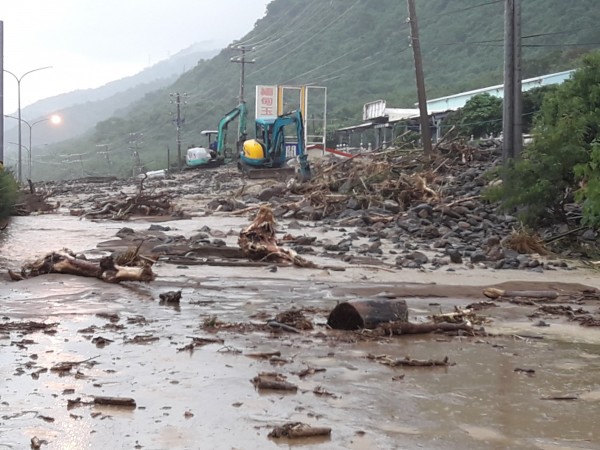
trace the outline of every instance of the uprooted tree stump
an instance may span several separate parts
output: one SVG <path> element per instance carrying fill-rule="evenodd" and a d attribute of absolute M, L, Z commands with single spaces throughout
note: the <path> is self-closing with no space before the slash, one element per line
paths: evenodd
<path fill-rule="evenodd" d="M 120 266 L 115 263 L 113 257 L 109 256 L 103 258 L 98 261 L 89 261 L 85 259 L 78 258 L 71 252 L 67 249 L 57 252 L 52 252 L 32 263 L 24 265 L 19 273 L 9 270 L 9 275 L 13 281 L 19 281 L 28 278 L 46 274 L 54 273 L 67 274 L 88 277 L 94 277 L 110 283 L 118 283 L 124 281 L 139 281 L 146 282 L 151 281 L 156 277 L 151 268 L 152 262 L 147 258 L 135 263 L 142 264 L 135 266 Z"/>
<path fill-rule="evenodd" d="M 363 300 L 354 300 L 338 304 L 331 312 L 327 322 L 329 326 L 335 329 L 351 330 L 366 329 L 375 329 L 380 323 L 399 322 L 408 322 L 408 311 L 406 301 L 402 299 L 385 299 Z"/>
<path fill-rule="evenodd" d="M 253 222 L 239 233 L 238 244 L 244 256 L 253 261 L 266 261 L 285 264 L 291 264 L 302 267 L 320 268 L 319 266 L 301 257 L 292 250 L 279 247 L 277 244 L 275 221 L 271 207 L 262 204 Z"/>

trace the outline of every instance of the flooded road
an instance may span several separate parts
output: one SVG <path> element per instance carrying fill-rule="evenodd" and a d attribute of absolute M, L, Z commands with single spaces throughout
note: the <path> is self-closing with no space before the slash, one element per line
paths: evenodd
<path fill-rule="evenodd" d="M 42 449 L 278 449 L 294 447 L 310 449 L 600 449 L 600 331 L 596 328 L 585 328 L 558 318 L 547 327 L 534 327 L 523 305 L 509 305 L 484 311 L 493 321 L 484 328 L 500 336 L 474 337 L 420 335 L 371 340 L 352 333 L 333 332 L 325 327 L 328 312 L 339 302 L 369 291 L 406 291 L 411 321 L 424 320 L 427 316 L 482 300 L 465 287 L 461 296 L 460 272 L 442 280 L 454 284 L 445 295 L 426 296 L 427 290 L 414 282 L 441 282 L 414 271 L 382 274 L 353 270 L 337 273 L 308 269 L 283 268 L 274 273 L 262 268 L 179 266 L 160 263 L 155 266 L 158 277 L 153 283 L 113 285 L 94 279 L 52 274 L 11 284 L 3 274 L 0 290 L 0 324 L 30 321 L 58 324 L 50 331 L 0 333 L 0 449 L 25 449 L 34 436 L 43 441 Z M 57 248 L 68 247 L 78 253 L 94 254 L 96 243 L 112 238 L 123 224 L 90 222 L 62 216 L 18 218 L 0 244 L 2 270 Z M 291 441 L 267 437 L 273 426 L 295 421 L 332 428 L 331 437 Z M 304 310 L 315 329 L 296 334 L 266 330 L 264 321 L 292 308 Z M 163 223 L 176 229 L 172 232 L 189 235 L 207 223 L 226 232 L 248 222 L 232 216 Z M 296 393 L 258 392 L 250 381 L 261 372 L 277 372 L 299 387 Z M 366 356 L 387 355 L 393 358 L 450 359 L 451 367 L 387 367 Z M 133 397 L 136 408 L 122 408 L 89 404 L 95 396 Z M 159 304 L 159 293 L 182 289 L 182 301 L 178 307 Z M 220 340 L 191 350 L 182 350 L 194 337 Z M 279 351 L 281 356 L 271 361 L 247 356 L 252 353 Z M 79 362 L 68 373 L 50 370 L 60 362 Z M 247 326 L 215 329 L 204 326 L 216 321 Z M 145 231 L 148 222 L 127 222 L 128 227 Z M 297 373 L 308 368 L 325 369 L 301 378 Z M 485 283 L 480 274 L 467 279 L 467 284 Z M 534 276 L 512 272 L 516 280 Z M 576 281 L 573 274 L 564 274 L 565 281 Z"/>

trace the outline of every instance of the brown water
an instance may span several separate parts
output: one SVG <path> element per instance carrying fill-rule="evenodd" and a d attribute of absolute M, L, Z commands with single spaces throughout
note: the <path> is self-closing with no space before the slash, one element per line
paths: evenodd
<path fill-rule="evenodd" d="M 216 335 L 225 341 L 181 353 L 176 350 L 190 343 L 192 336 L 211 336 L 200 325 L 212 315 L 225 322 L 264 323 L 264 318 L 249 317 L 261 311 L 267 317 L 292 307 L 332 308 L 342 297 L 339 292 L 372 286 L 372 283 L 314 279 L 315 271 L 287 269 L 273 274 L 263 269 L 230 269 L 215 276 L 215 268 L 158 265 L 158 279 L 150 284 L 111 285 L 92 279 L 54 275 L 13 283 L 3 280 L 0 289 L 0 322 L 34 320 L 58 323 L 56 334 L 0 334 L 0 449 L 26 449 L 33 436 L 49 441 L 42 449 L 267 449 L 271 448 L 384 449 L 600 449 L 598 418 L 600 411 L 600 333 L 558 321 L 548 328 L 534 328 L 518 308 L 496 308 L 487 312 L 498 320 L 486 329 L 541 337 L 545 339 L 508 337 L 468 338 L 431 336 L 406 336 L 378 342 L 341 342 L 333 340 L 324 326 L 326 313 L 313 315 L 316 330 L 302 334 L 241 333 L 221 331 Z M 66 245 L 78 253 L 93 248 L 98 241 L 112 237 L 122 224 L 85 222 L 72 218 L 48 216 L 19 218 L 19 229 L 0 242 L 0 252 L 12 268 L 14 263 Z M 294 442 L 268 439 L 270 428 L 288 421 L 299 421 L 333 428 L 331 438 Z M 258 393 L 249 381 L 261 371 L 278 371 L 300 387 L 296 394 Z M 448 357 L 456 365 L 444 368 L 390 368 L 365 358 L 369 354 L 424 359 Z M 411 319 L 423 318 L 428 312 L 451 311 L 454 304 L 464 305 L 472 300 L 408 298 Z M 67 399 L 89 400 L 95 395 L 133 397 L 137 403 L 135 410 L 87 405 L 67 410 Z M 83 364 L 66 376 L 51 371 L 35 373 L 62 361 L 82 361 L 92 357 L 95 365 Z M 244 353 L 279 350 L 290 363 L 279 366 L 248 357 Z M 179 309 L 158 304 L 158 293 L 181 288 L 184 296 Z M 99 312 L 118 313 L 120 329 L 110 328 L 108 320 L 95 315 Z M 308 366 L 327 369 L 302 379 L 292 373 Z M 160 338 L 147 344 L 127 343 L 141 334 Z M 90 339 L 100 336 L 114 341 L 99 349 Z M 180 233 L 194 230 L 198 223 L 178 223 Z M 316 396 L 312 391 L 319 385 L 336 397 Z M 577 401 L 543 399 L 563 395 L 577 396 Z M 238 219 L 220 219 L 225 230 Z M 514 370 L 518 368 L 536 370 L 533 376 Z M 146 230 L 148 224 L 138 223 L 132 227 Z M 79 332 L 95 324 L 96 330 Z M 18 344 L 25 338 L 34 343 Z M 133 320 L 142 315 L 146 321 Z"/>

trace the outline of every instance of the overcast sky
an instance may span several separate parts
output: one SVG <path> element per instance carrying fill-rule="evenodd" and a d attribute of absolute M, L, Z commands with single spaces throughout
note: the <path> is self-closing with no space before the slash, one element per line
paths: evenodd
<path fill-rule="evenodd" d="M 256 21 L 264 16 L 269 0 L 0 0 L 0 19 L 4 24 L 4 67 L 19 77 L 31 70 L 46 66 L 53 67 L 26 75 L 21 81 L 21 99 L 22 107 L 44 98 L 78 89 L 98 87 L 108 82 L 134 74 L 198 42 L 212 40 L 217 48 L 221 48 L 249 32 Z M 17 83 L 10 74 L 4 73 L 4 113 L 8 114 L 17 110 Z"/>

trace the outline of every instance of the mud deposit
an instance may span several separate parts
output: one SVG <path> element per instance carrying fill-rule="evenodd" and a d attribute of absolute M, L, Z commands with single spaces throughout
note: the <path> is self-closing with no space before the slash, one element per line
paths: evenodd
<path fill-rule="evenodd" d="M 26 449 L 36 436 L 43 449 L 274 449 L 291 447 L 329 449 L 599 449 L 598 414 L 600 410 L 600 330 L 596 327 L 583 327 L 560 316 L 542 317 L 547 326 L 535 327 L 539 319 L 527 317 L 535 307 L 508 303 L 479 312 L 492 320 L 483 326 L 490 335 L 483 337 L 423 335 L 373 339 L 366 333 L 332 331 L 326 328 L 327 313 L 340 301 L 390 291 L 406 297 L 411 322 L 426 321 L 428 316 L 484 300 L 479 286 L 517 279 L 519 289 L 535 282 L 557 286 L 557 273 L 529 275 L 505 270 L 501 280 L 491 273 L 422 274 L 418 272 L 382 273 L 354 269 L 343 272 L 290 268 L 281 269 L 187 266 L 156 264 L 157 280 L 151 283 L 112 285 L 93 279 L 63 275 L 47 275 L 12 284 L 4 277 L 0 286 L 0 449 Z M 0 244 L 4 263 L 68 245 L 77 252 L 93 249 L 96 242 L 113 237 L 120 224 L 79 222 L 79 232 L 66 233 L 78 220 L 62 217 L 49 224 L 47 217 L 21 219 L 20 235 Z M 268 438 L 270 430 L 289 421 L 331 428 L 331 436 L 296 440 Z M 266 321 L 290 309 L 302 310 L 314 328 L 296 334 L 269 328 Z M 392 358 L 449 359 L 449 367 L 388 367 L 372 358 L 382 354 Z M 262 372 L 275 372 L 298 389 L 290 392 L 257 390 L 251 380 Z M 103 406 L 92 403 L 96 396 L 133 398 L 136 407 Z M 563 273 L 559 281 L 595 285 L 595 275 Z M 160 304 L 160 293 L 181 289 L 180 304 Z M 37 332 L 23 329 L 27 321 L 56 325 Z M 240 218 L 218 219 L 223 230 L 242 224 Z M 200 226 L 183 221 L 175 224 L 184 234 Z M 595 312 L 599 306 L 595 299 L 577 305 Z M 577 292 L 582 284 L 563 284 L 560 289 Z M 74 363 L 69 370 L 55 370 L 64 362 Z M 64 231 L 65 240 L 57 239 L 57 230 Z M 280 353 L 263 359 L 255 354 Z M 148 223 L 133 225 L 145 230 Z"/>

